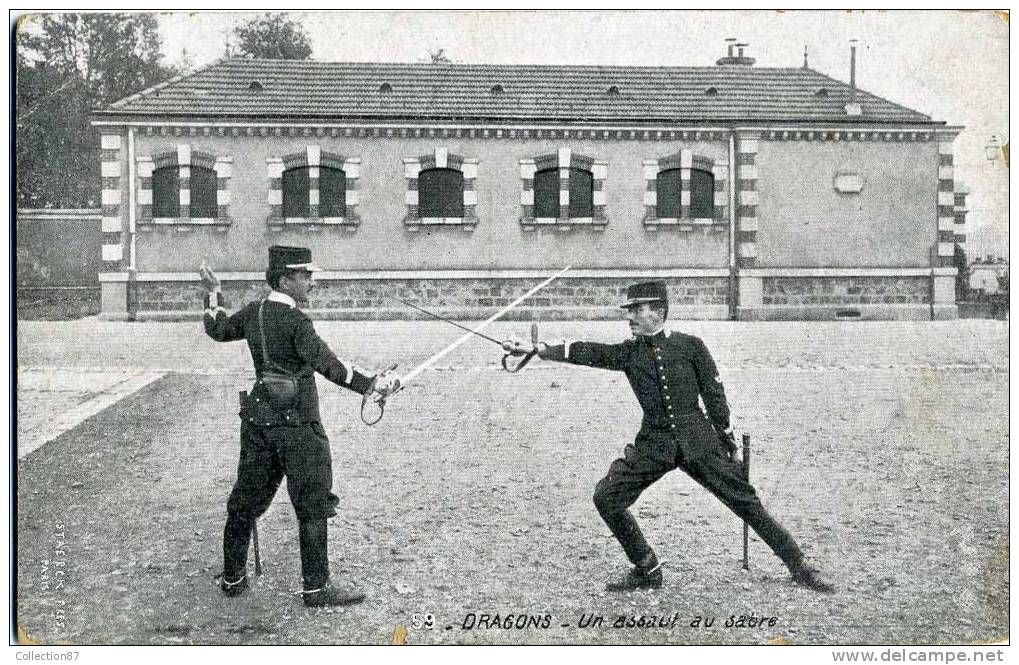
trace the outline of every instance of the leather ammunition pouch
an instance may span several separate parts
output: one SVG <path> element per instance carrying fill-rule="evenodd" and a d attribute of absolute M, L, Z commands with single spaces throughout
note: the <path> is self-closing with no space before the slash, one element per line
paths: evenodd
<path fill-rule="evenodd" d="M 297 376 L 277 371 L 266 369 L 259 380 L 263 386 L 268 400 L 272 407 L 280 411 L 284 411 L 293 407 L 296 403 L 299 388 Z"/>

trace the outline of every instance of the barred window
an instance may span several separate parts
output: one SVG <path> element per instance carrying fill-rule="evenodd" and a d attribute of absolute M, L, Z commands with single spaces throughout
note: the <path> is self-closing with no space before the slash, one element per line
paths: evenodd
<path fill-rule="evenodd" d="M 589 218 L 593 216 L 593 172 L 577 168 L 570 168 L 570 197 L 569 214 L 570 218 Z"/>
<path fill-rule="evenodd" d="M 192 165 L 190 175 L 190 218 L 217 218 L 217 173 L 212 169 Z"/>
<path fill-rule="evenodd" d="M 308 167 L 299 167 L 284 171 L 282 178 L 282 213 L 284 218 L 305 218 L 309 216 L 309 190 L 310 184 Z"/>
<path fill-rule="evenodd" d="M 152 211 L 153 217 L 162 218 L 176 218 L 180 216 L 179 197 L 179 179 L 177 166 L 169 166 L 154 170 L 152 176 Z"/>
<path fill-rule="evenodd" d="M 714 177 L 711 172 L 698 169 L 692 169 L 690 186 L 691 190 L 690 217 L 695 218 L 714 218 Z"/>
<path fill-rule="evenodd" d="M 558 167 L 537 171 L 534 176 L 534 217 L 551 218 L 558 218 L 560 210 L 560 181 Z"/>
<path fill-rule="evenodd" d="M 419 198 L 419 215 L 423 218 L 462 218 L 464 209 L 463 202 L 463 174 L 458 170 L 447 168 L 435 168 L 421 171 L 418 178 Z"/>
<path fill-rule="evenodd" d="M 657 176 L 656 184 L 657 218 L 673 218 L 677 219 L 681 217 L 681 170 L 677 168 L 660 171 Z"/>
<path fill-rule="evenodd" d="M 319 184 L 319 217 L 346 217 L 346 177 L 345 172 L 339 169 L 321 166 Z"/>

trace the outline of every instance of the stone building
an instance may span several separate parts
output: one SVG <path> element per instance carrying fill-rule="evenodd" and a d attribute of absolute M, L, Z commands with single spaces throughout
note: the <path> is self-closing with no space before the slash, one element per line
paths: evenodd
<path fill-rule="evenodd" d="M 311 307 L 322 318 L 406 318 L 415 313 L 385 296 L 395 294 L 452 316 L 481 319 L 567 263 L 574 269 L 514 313 L 521 318 L 609 318 L 626 283 L 648 278 L 663 278 L 671 288 L 673 317 L 714 319 L 953 318 L 956 314 L 952 257 L 963 232 L 957 220 L 952 145 L 961 128 L 941 122 L 808 68 L 754 67 L 741 48 L 708 67 L 535 66 L 223 60 L 120 101 L 96 113 L 92 123 L 101 131 L 102 193 L 102 313 L 109 318 L 178 318 L 200 315 L 202 297 L 196 268 L 204 258 L 217 270 L 236 304 L 261 292 L 269 244 L 306 244 L 324 268 Z"/>

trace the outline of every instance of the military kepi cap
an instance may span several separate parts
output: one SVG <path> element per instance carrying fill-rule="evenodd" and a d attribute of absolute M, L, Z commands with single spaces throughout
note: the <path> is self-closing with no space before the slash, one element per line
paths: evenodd
<path fill-rule="evenodd" d="M 319 271 L 322 269 L 313 263 L 311 250 L 307 248 L 286 246 L 271 246 L 269 249 L 269 270 L 296 270 Z"/>
<path fill-rule="evenodd" d="M 618 306 L 621 308 L 629 308 L 643 303 L 658 302 L 668 303 L 668 297 L 665 283 L 661 281 L 648 282 L 635 284 L 628 287 L 626 293 L 627 300 Z"/>

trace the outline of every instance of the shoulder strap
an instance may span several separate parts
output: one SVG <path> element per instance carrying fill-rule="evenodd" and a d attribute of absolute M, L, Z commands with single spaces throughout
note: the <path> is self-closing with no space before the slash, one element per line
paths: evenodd
<path fill-rule="evenodd" d="M 264 329 L 263 309 L 265 300 L 262 300 L 259 305 L 258 312 L 258 323 L 263 361 L 266 365 L 278 371 L 289 374 L 288 372 L 277 365 L 272 361 L 268 353 Z"/>

